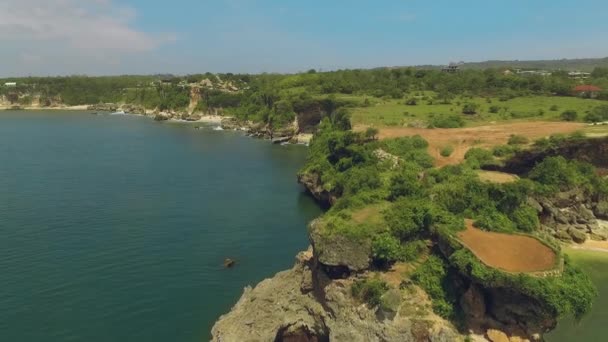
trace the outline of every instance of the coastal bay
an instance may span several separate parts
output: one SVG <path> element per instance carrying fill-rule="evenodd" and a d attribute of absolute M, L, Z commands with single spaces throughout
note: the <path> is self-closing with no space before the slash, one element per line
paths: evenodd
<path fill-rule="evenodd" d="M 144 117 L 120 115 L 90 115 L 84 112 L 6 111 L 0 113 L 0 188 L 2 192 L 0 211 L 0 267 L 3 271 L 3 285 L 0 291 L 0 338 L 9 341 L 112 341 L 135 340 L 158 341 L 200 341 L 208 338 L 211 325 L 236 302 L 244 288 L 293 265 L 295 253 L 308 247 L 306 224 L 320 213 L 319 208 L 296 183 L 295 174 L 304 162 L 307 151 L 304 146 L 281 146 L 246 137 L 239 133 L 214 131 L 210 128 L 194 129 L 194 125 L 175 122 L 159 123 Z M 223 269 L 222 262 L 228 257 L 237 261 L 233 269 Z"/>

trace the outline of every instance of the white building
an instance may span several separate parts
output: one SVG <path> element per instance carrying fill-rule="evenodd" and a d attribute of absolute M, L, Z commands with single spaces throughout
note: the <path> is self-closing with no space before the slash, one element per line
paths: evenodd
<path fill-rule="evenodd" d="M 16 87 L 17 83 L 15 82 L 6 82 L 4 85 L 4 86 L 9 87 Z"/>

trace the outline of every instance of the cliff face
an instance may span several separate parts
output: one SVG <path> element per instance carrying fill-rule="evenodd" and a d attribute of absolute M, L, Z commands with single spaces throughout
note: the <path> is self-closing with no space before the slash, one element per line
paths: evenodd
<path fill-rule="evenodd" d="M 499 331 L 506 336 L 510 336 L 512 341 L 527 339 L 540 341 L 542 334 L 555 328 L 557 322 L 554 313 L 548 312 L 544 306 L 538 300 L 507 288 L 492 288 L 464 280 L 462 288 L 463 292 L 459 299 L 459 303 L 463 311 L 467 327 L 475 333 L 490 336 L 489 331 Z"/>
<path fill-rule="evenodd" d="M 576 139 L 566 140 L 550 148 L 536 148 L 522 151 L 516 154 L 506 162 L 504 166 L 495 168 L 501 171 L 520 175 L 528 173 L 536 164 L 547 157 L 560 156 L 570 160 L 576 160 L 589 163 L 600 169 L 608 169 L 608 138 L 596 138 L 594 139 Z"/>
<path fill-rule="evenodd" d="M 337 199 L 337 195 L 328 191 L 324 189 L 323 184 L 320 177 L 317 173 L 302 173 L 298 175 L 298 182 L 303 185 L 306 189 L 321 205 L 325 207 L 329 207 L 335 203 Z"/>
<path fill-rule="evenodd" d="M 528 203 L 537 210 L 540 220 L 542 229 L 550 234 L 557 239 L 567 242 L 583 243 L 588 239 L 603 241 L 608 239 L 608 216 L 608 201 L 605 199 L 595 199 L 586 195 L 580 188 L 568 191 L 558 193 L 550 197 L 540 197 L 528 199 Z"/>
<path fill-rule="evenodd" d="M 254 288 L 246 288 L 241 298 L 229 313 L 219 318 L 212 330 L 212 340 L 217 342 L 238 341 L 298 341 L 307 342 L 338 341 L 458 341 L 463 339 L 451 324 L 430 313 L 417 312 L 425 300 L 424 296 L 413 295 L 408 299 L 402 300 L 400 305 L 388 312 L 355 302 L 350 293 L 351 279 L 332 280 L 326 275 L 309 250 L 298 255 L 294 267 L 290 270 L 278 273 L 273 278 L 262 281 Z"/>

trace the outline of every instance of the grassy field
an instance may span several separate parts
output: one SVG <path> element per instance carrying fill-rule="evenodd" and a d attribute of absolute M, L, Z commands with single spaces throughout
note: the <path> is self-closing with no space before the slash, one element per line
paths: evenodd
<path fill-rule="evenodd" d="M 419 97 L 416 105 L 406 105 L 404 99 L 396 100 L 385 100 L 374 98 L 368 98 L 369 106 L 355 108 L 352 112 L 352 120 L 354 125 L 370 125 L 378 127 L 389 126 L 405 126 L 409 125 L 422 126 L 428 122 L 430 116 L 444 114 L 459 114 L 465 121 L 467 126 L 481 125 L 497 121 L 526 120 L 561 120 L 561 113 L 566 110 L 575 110 L 578 114 L 578 121 L 582 121 L 586 112 L 599 105 L 608 104 L 607 100 L 603 101 L 573 97 L 533 96 L 528 97 L 519 97 L 505 101 L 501 101 L 497 98 L 480 98 L 466 99 L 458 98 L 451 100 L 451 104 L 441 104 L 439 100 L 434 100 L 432 103 Z M 478 106 L 477 114 L 473 115 L 461 114 L 464 103 L 474 103 Z M 494 109 L 495 113 L 491 113 L 491 107 L 498 107 Z M 432 94 L 424 94 L 431 98 Z M 347 97 L 352 100 L 356 97 Z"/>

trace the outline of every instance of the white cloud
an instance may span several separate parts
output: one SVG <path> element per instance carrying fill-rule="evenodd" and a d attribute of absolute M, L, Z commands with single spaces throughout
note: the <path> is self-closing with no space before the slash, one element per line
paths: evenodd
<path fill-rule="evenodd" d="M 0 40 L 27 41 L 34 43 L 42 41 L 46 42 L 51 41 L 68 48 L 79 51 L 104 50 L 111 50 L 119 52 L 139 52 L 152 50 L 173 37 L 166 35 L 155 37 L 130 27 L 128 23 L 136 17 L 135 10 L 117 5 L 110 0 L 3 0 L 0 4 Z"/>
<path fill-rule="evenodd" d="M 138 15 L 134 9 L 118 5 L 114 0 L 1 0 L 0 5 L 0 53 L 6 57 L 5 61 L 13 60 L 15 65 L 10 66 L 4 65 L 4 69 L 10 67 L 5 73 L 21 73 L 38 72 L 30 68 L 36 65 L 40 67 L 46 66 L 44 70 L 53 70 L 53 61 L 65 65 L 72 64 L 79 67 L 77 72 L 97 73 L 106 65 L 116 65 L 117 56 L 133 56 L 155 50 L 164 44 L 175 40 L 175 36 L 170 34 L 151 34 L 134 28 L 132 24 Z M 71 72 L 68 70 L 55 70 L 59 73 Z"/>

